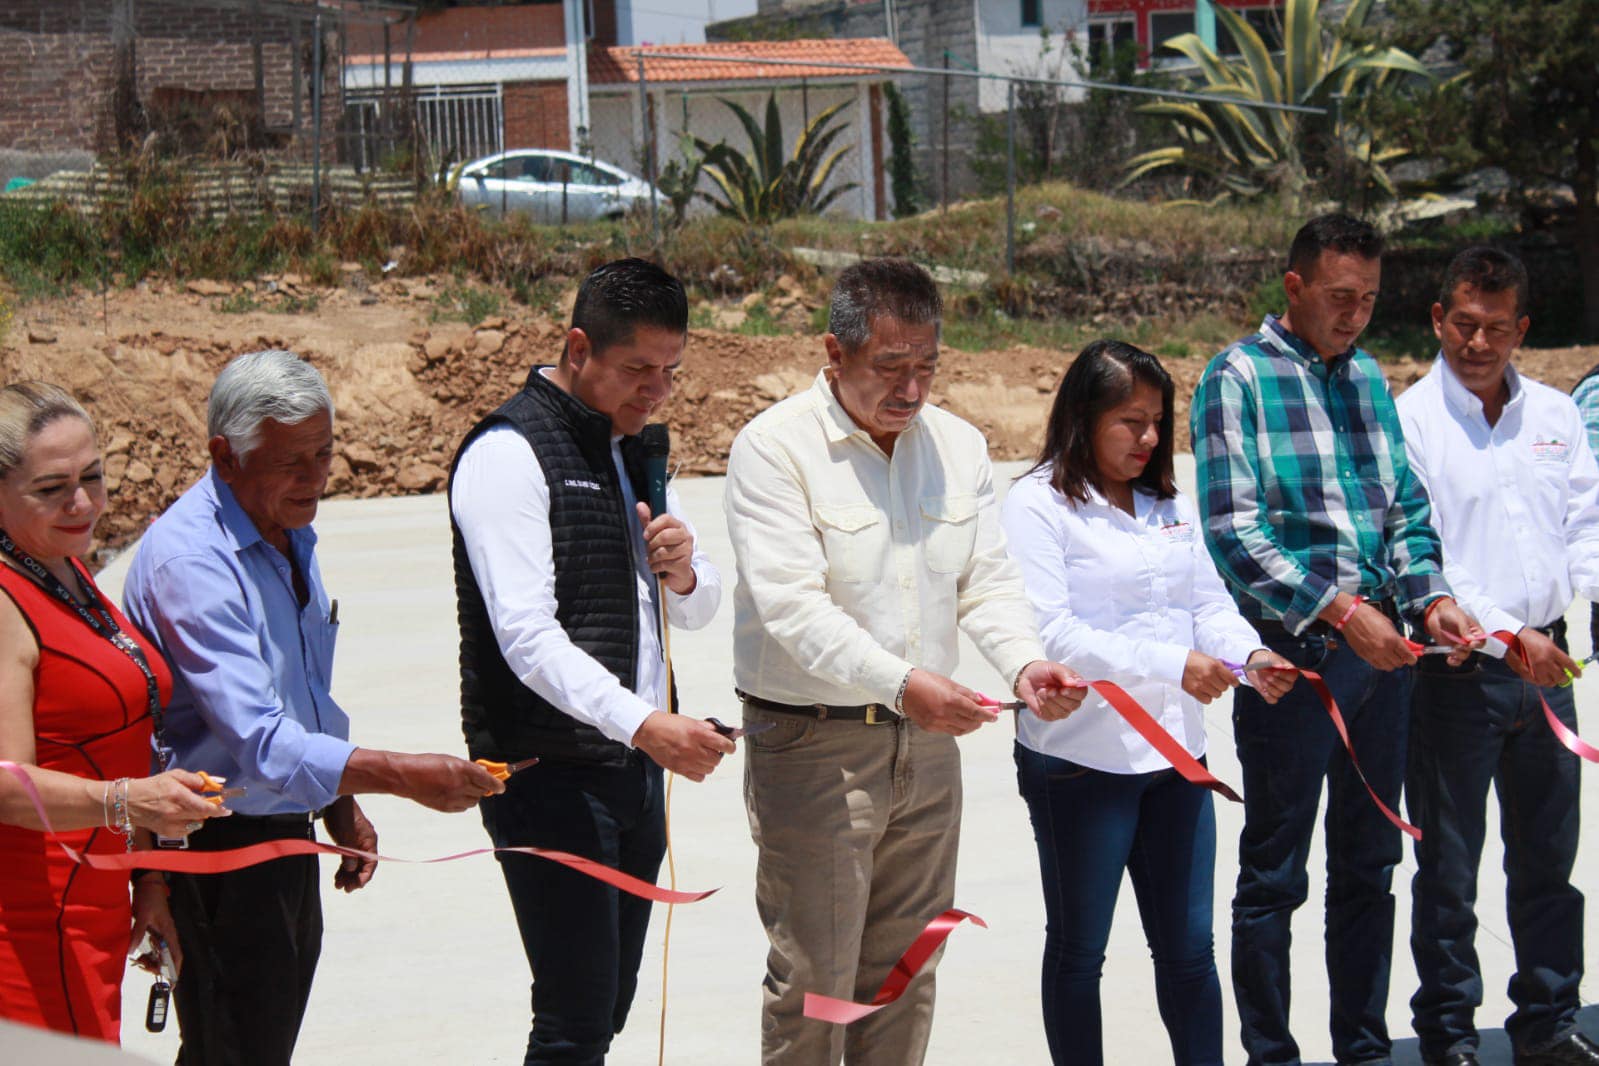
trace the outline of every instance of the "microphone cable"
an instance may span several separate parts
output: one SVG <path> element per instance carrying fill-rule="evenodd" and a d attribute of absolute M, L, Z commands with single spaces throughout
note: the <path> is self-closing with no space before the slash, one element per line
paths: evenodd
<path fill-rule="evenodd" d="M 661 1004 L 658 1043 L 658 1066 L 664 1066 L 664 1055 L 667 1012 L 667 988 L 669 961 L 669 950 L 674 904 L 668 902 L 663 940 L 661 980 Z M 670 647 L 670 632 L 666 609 L 666 583 L 664 575 L 658 575 L 658 614 L 661 626 L 663 663 L 665 667 L 667 700 L 670 709 L 672 697 L 672 669 Z M 671 818 L 671 797 L 675 775 L 670 769 L 665 772 L 665 792 L 663 804 L 663 824 L 670 889 L 676 890 L 677 883 L 672 845 Z"/>

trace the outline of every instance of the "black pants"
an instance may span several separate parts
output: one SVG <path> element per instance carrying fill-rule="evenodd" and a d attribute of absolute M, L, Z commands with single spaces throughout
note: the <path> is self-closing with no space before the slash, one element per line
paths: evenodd
<path fill-rule="evenodd" d="M 171 908 L 184 957 L 183 970 L 173 992 L 181 1034 L 177 1066 L 289 1066 L 305 1010 L 321 947 L 323 927 L 316 856 L 294 856 L 227 873 L 212 875 L 171 875 Z M 276 839 L 313 839 L 309 815 L 259 818 L 236 815 L 209 821 L 189 839 L 192 851 L 218 851 Z"/>
<path fill-rule="evenodd" d="M 531 996 L 533 1017 L 524 1064 L 556 1063 L 595 1066 L 603 1062 L 613 1036 L 623 1029 L 634 995 L 652 905 L 558 864 L 533 856 L 513 854 L 498 856 L 534 979 Z M 634 754 L 623 767 L 583 766 L 546 762 L 512 776 L 504 794 L 484 799 L 478 807 L 495 847 L 534 846 L 565 851 L 591 858 L 653 883 L 666 850 L 661 769 L 649 759 Z"/>

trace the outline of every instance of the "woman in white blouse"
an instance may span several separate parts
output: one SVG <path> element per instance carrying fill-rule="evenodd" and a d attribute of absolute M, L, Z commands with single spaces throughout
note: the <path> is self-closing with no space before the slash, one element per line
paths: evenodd
<path fill-rule="evenodd" d="M 1124 342 L 1100 340 L 1086 347 L 1064 376 L 1051 412 L 1042 457 L 1012 487 L 1002 509 L 1009 549 L 1024 573 L 1048 655 L 1091 678 L 1120 684 L 1197 758 L 1206 748 L 1202 707 L 1237 685 L 1241 673 L 1272 702 L 1293 683 L 1293 675 L 1259 668 L 1287 663 L 1269 651 L 1236 609 L 1205 549 L 1192 504 L 1174 489 L 1172 379 L 1153 356 Z M 1216 827 L 1210 792 L 1187 782 L 1096 693 L 1067 719 L 1047 722 L 1021 711 L 1015 752 L 1020 790 L 1028 805 L 1039 852 L 1047 916 L 1042 982 L 1045 1029 L 1055 1064 L 1103 1062 L 1098 984 L 1123 870 L 1130 875 L 1155 966 L 1157 1004 L 1179 1066 L 1221 1063 L 1221 999 L 1211 940 Z"/>

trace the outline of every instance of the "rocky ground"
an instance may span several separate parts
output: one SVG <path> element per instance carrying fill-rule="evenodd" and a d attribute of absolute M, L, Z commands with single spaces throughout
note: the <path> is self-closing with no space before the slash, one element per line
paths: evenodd
<path fill-rule="evenodd" d="M 100 528 L 107 550 L 126 542 L 204 470 L 204 404 L 214 374 L 230 357 L 263 347 L 285 347 L 306 355 L 327 376 L 338 411 L 338 447 L 329 492 L 360 497 L 440 491 L 453 451 L 466 428 L 520 385 L 532 365 L 557 358 L 564 326 L 546 314 L 522 307 L 469 324 L 434 321 L 450 283 L 436 278 L 371 282 L 350 273 L 342 285 L 319 288 L 291 275 L 240 285 L 202 281 L 180 286 L 157 282 L 103 296 L 91 294 L 23 305 L 0 345 L 0 382 L 37 377 L 58 382 L 85 401 L 99 424 L 113 503 Z M 786 336 L 751 336 L 722 329 L 695 329 L 665 417 L 671 427 L 674 459 L 682 473 L 720 473 L 735 432 L 764 407 L 808 385 L 826 358 L 808 324 L 820 296 L 782 283 L 759 311 L 796 331 Z M 1023 458 L 1037 449 L 1049 398 L 1071 353 L 1018 346 L 979 353 L 947 351 L 933 399 L 985 430 L 995 458 Z M 1599 348 L 1524 351 L 1520 364 L 1532 375 L 1565 389 L 1599 359 Z M 1177 382 L 1177 425 L 1185 426 L 1187 402 L 1205 362 L 1201 358 L 1166 360 Z M 752 309 L 749 302 L 701 311 L 695 319 L 736 328 Z M 1388 368 L 1396 388 L 1416 380 L 1426 367 L 1404 359 Z"/>

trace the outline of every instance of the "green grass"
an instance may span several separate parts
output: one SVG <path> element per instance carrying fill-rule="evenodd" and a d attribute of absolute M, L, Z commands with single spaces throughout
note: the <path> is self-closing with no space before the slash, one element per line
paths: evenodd
<path fill-rule="evenodd" d="M 1253 328 L 1223 315 L 1205 314 L 1176 318 L 1143 317 L 1130 321 L 1097 322 L 1083 319 L 1014 317 L 995 311 L 977 317 L 957 313 L 945 318 L 942 335 L 945 346 L 964 351 L 986 351 L 1017 345 L 1057 349 L 1072 355 L 1095 339 L 1112 338 L 1127 341 L 1163 358 L 1209 357 Z"/>
<path fill-rule="evenodd" d="M 775 336 L 788 334 L 794 331 L 775 318 L 764 301 L 757 301 L 745 309 L 745 317 L 732 331 L 742 334 L 753 336 Z"/>
<path fill-rule="evenodd" d="M 463 282 L 447 286 L 438 293 L 429 314 L 429 321 L 458 321 L 474 324 L 502 312 L 503 302 L 499 294 L 489 289 Z"/>
<path fill-rule="evenodd" d="M 893 254 L 997 274 L 1004 270 L 1004 200 L 980 200 L 906 219 L 879 223 L 802 217 L 762 228 L 719 217 L 696 218 L 662 232 L 659 248 L 647 214 L 561 227 L 539 226 L 518 215 L 503 221 L 484 217 L 430 193 L 405 210 L 386 211 L 373 205 L 328 209 L 316 234 L 303 216 L 288 214 L 206 220 L 194 215 L 182 172 L 162 164 L 131 168 L 130 195 L 89 220 L 68 208 L 0 203 L 0 269 L 25 299 L 121 273 L 132 283 L 146 276 L 240 280 L 268 272 L 299 271 L 322 285 L 336 282 L 341 260 L 380 265 L 395 246 L 403 246 L 402 274 L 458 272 L 504 286 L 533 302 L 542 279 L 580 277 L 597 264 L 625 255 L 659 256 L 688 283 L 718 297 L 760 290 L 783 274 L 814 275 L 814 269 L 790 260 L 786 249 L 798 245 L 871 254 Z M 1195 258 L 1217 247 L 1281 247 L 1293 222 L 1271 208 L 1167 208 L 1120 200 L 1057 183 L 1022 190 L 1018 198 L 1018 258 L 1034 249 L 1036 261 L 1023 269 L 1046 272 L 1054 256 L 1091 238 L 1111 246 L 1138 245 L 1138 253 Z"/>
<path fill-rule="evenodd" d="M 661 260 L 688 286 L 695 305 L 768 291 L 786 273 L 818 293 L 828 284 L 821 271 L 790 255 L 794 247 L 894 256 L 981 273 L 985 280 L 972 285 L 946 285 L 946 343 L 959 349 L 991 348 L 1016 342 L 1073 349 L 1101 335 L 1118 335 L 1162 355 L 1211 351 L 1256 325 L 1265 312 L 1281 310 L 1281 256 L 1302 218 L 1274 202 L 1197 207 L 1120 199 L 1055 181 L 1019 190 L 1015 274 L 1006 273 L 1004 198 L 972 200 L 905 219 L 877 222 L 802 217 L 760 227 L 713 215 L 655 231 L 646 212 L 616 220 L 542 227 L 519 215 L 500 221 L 466 209 L 435 190 L 403 209 L 331 207 L 315 233 L 300 212 L 206 219 L 192 211 L 184 173 L 172 164 L 118 164 L 130 177 L 127 194 L 90 219 L 61 204 L 41 206 L 0 199 L 0 274 L 19 303 L 81 287 L 136 284 L 144 278 L 246 280 L 270 273 L 300 273 L 319 286 L 339 284 L 341 263 L 358 262 L 374 277 L 391 257 L 399 260 L 395 276 L 452 275 L 431 312 L 433 318 L 473 322 L 504 311 L 508 300 L 560 318 L 574 284 L 596 265 L 632 254 Z M 1411 269 L 1412 283 L 1449 247 L 1514 236 L 1513 222 L 1489 216 L 1450 224 L 1421 223 L 1390 244 L 1422 261 Z M 1408 319 L 1418 318 L 1414 298 L 1396 299 L 1401 285 L 1373 324 L 1386 349 L 1409 353 L 1432 345 Z M 1102 318 L 1098 305 L 1161 309 L 1167 291 L 1185 294 L 1181 305 L 1212 308 L 1211 315 Z M 790 332 L 763 304 L 751 307 L 739 331 L 759 335 Z M 1540 343 L 1559 342 L 1578 328 L 1539 311 Z M 811 330 L 826 330 L 826 310 L 811 313 Z M 264 301 L 271 309 L 308 310 L 311 305 Z M 715 323 L 708 310 L 697 310 L 696 327 Z M 252 310 L 241 298 L 229 311 Z"/>
<path fill-rule="evenodd" d="M 262 309 L 262 305 L 253 292 L 240 290 L 226 296 L 216 304 L 217 310 L 223 313 L 232 314 L 245 314 Z"/>

